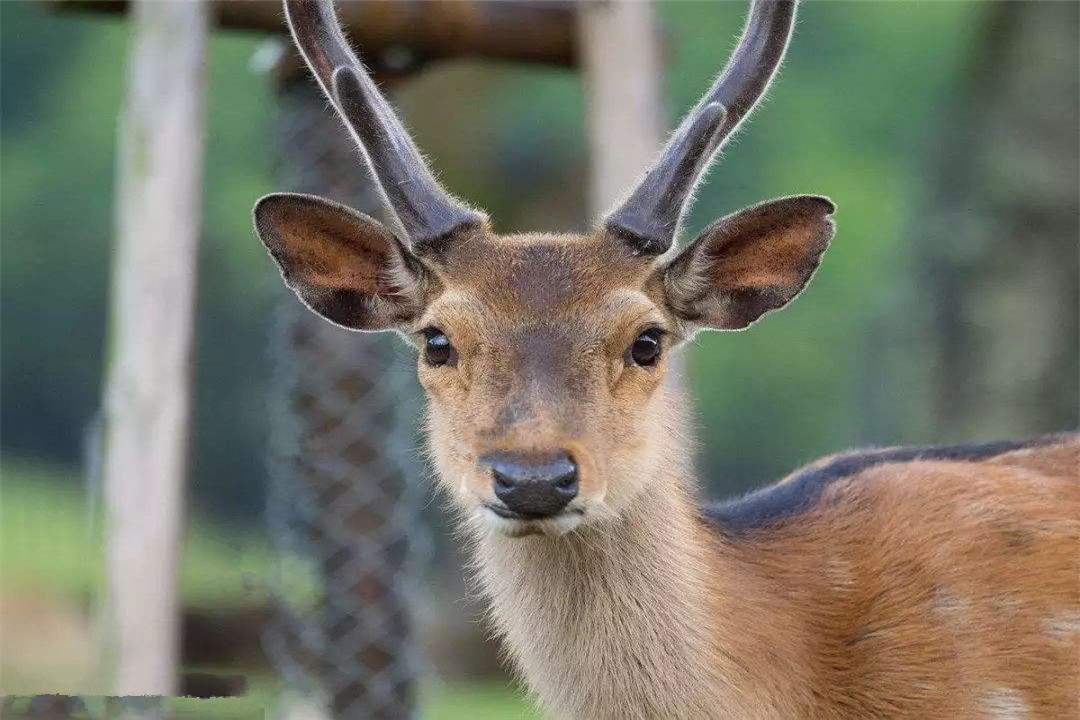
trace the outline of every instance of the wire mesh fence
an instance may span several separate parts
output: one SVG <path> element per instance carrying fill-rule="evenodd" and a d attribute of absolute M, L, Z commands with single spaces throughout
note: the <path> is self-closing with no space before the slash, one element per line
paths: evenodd
<path fill-rule="evenodd" d="M 420 516 L 423 501 L 418 469 L 412 461 L 414 386 L 400 342 L 383 334 L 352 333 L 331 325 L 307 310 L 290 294 L 282 299 L 273 339 L 276 374 L 267 519 L 279 562 L 274 582 L 277 613 L 263 640 L 268 654 L 287 688 L 319 704 L 334 720 L 414 717 L 419 663 L 411 621 L 418 564 L 426 554 L 430 538 Z M 378 197 L 357 153 L 313 84 L 305 78 L 281 84 L 277 138 L 280 182 L 290 190 L 328 196 L 378 217 Z"/>

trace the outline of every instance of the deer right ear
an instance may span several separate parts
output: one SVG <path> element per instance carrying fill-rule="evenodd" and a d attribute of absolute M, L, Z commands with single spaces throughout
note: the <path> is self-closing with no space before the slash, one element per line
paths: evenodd
<path fill-rule="evenodd" d="M 397 329 L 418 316 L 423 306 L 423 272 L 420 264 L 384 226 L 372 218 L 330 200 L 303 194 L 280 193 L 266 196 L 257 202 L 253 212 L 256 232 L 281 270 L 284 281 L 310 309 L 334 323 L 349 329 L 369 331 Z"/>
<path fill-rule="evenodd" d="M 668 299 L 677 315 L 692 326 L 724 330 L 744 329 L 766 313 L 783 307 L 802 291 L 817 267 L 835 231 L 832 215 L 836 208 L 829 199 L 819 196 L 803 195 L 772 200 L 729 215 L 708 227 L 662 271 Z"/>

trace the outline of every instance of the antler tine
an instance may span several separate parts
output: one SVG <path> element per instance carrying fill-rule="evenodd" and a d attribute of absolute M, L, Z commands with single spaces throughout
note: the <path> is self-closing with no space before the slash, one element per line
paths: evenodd
<path fill-rule="evenodd" d="M 693 190 L 723 141 L 733 133 L 765 92 L 781 62 L 794 25 L 796 0 L 753 0 L 746 25 L 737 47 L 720 77 L 695 108 L 686 117 L 667 144 L 660 158 L 622 205 L 609 215 L 603 224 L 606 229 L 622 238 L 639 254 L 660 255 L 671 247 Z"/>
<path fill-rule="evenodd" d="M 323 90 L 333 103 L 358 143 L 387 203 L 397 217 L 414 248 L 433 247 L 445 242 L 461 227 L 484 223 L 484 216 L 465 207 L 441 188 L 393 110 L 349 46 L 336 16 L 333 0 L 285 0 L 286 15 L 295 42 Z"/>

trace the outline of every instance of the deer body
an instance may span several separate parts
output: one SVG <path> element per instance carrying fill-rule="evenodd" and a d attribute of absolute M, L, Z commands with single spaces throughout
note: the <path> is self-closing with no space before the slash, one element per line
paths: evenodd
<path fill-rule="evenodd" d="M 564 538 L 533 537 L 514 540 L 494 533 L 477 538 L 478 572 L 491 602 L 495 625 L 505 637 L 519 671 L 555 718 L 1067 718 L 1080 713 L 1080 480 L 1080 440 L 1065 437 L 978 460 L 922 460 L 876 464 L 832 481 L 817 500 L 781 522 L 732 532 L 694 504 L 686 478 L 669 478 L 659 495 L 670 502 L 661 517 L 644 508 L 615 527 L 577 532 Z"/>
<path fill-rule="evenodd" d="M 345 40 L 329 0 L 286 0 L 293 39 L 354 138 L 398 223 L 393 229 L 330 200 L 297 194 L 270 194 L 255 206 L 255 229 L 298 297 L 313 311 L 350 330 L 395 330 L 418 349 L 418 377 L 428 396 L 427 444 L 442 487 L 467 528 L 482 589 L 490 600 L 493 621 L 522 677 L 552 716 L 574 720 L 704 718 L 1057 718 L 1077 715 L 1080 671 L 1080 442 L 1073 436 L 963 448 L 883 450 L 830 458 L 756 494 L 717 508 L 699 510 L 684 399 L 666 381 L 668 355 L 701 330 L 741 330 L 791 301 L 810 281 L 834 233 L 834 204 L 820 195 L 799 195 L 766 202 L 721 218 L 678 252 L 670 253 L 692 191 L 716 151 L 763 95 L 783 56 L 795 19 L 790 0 L 755 0 L 741 40 L 723 74 L 678 129 L 636 189 L 590 234 L 496 236 L 485 216 L 445 193 Z"/>

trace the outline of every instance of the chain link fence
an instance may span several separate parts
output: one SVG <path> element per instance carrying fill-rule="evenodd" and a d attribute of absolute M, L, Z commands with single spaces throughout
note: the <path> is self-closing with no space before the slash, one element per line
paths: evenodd
<path fill-rule="evenodd" d="M 279 562 L 273 584 L 277 615 L 263 637 L 267 653 L 288 689 L 317 704 L 334 720 L 415 717 L 419 660 L 412 619 L 419 561 L 427 555 L 430 537 L 420 515 L 425 493 L 413 462 L 415 391 L 406 348 L 389 334 L 352 333 L 338 328 L 308 312 L 290 292 L 282 301 L 272 339 L 276 370 L 267 519 Z M 313 83 L 306 76 L 281 84 L 276 139 L 280 164 L 277 175 L 284 189 L 327 196 L 378 217 L 380 213 L 377 193 L 355 149 Z"/>

